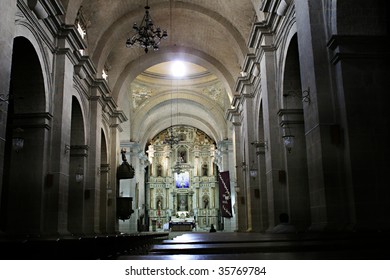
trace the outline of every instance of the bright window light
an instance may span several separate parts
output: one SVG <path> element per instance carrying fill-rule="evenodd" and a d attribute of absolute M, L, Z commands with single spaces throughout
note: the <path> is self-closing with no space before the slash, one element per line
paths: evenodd
<path fill-rule="evenodd" d="M 174 77 L 182 77 L 186 75 L 186 69 L 185 64 L 181 61 L 174 61 L 172 64 L 171 68 L 171 72 Z"/>
<path fill-rule="evenodd" d="M 108 75 L 104 69 L 103 68 L 102 74 L 102 78 L 106 80 L 107 82 L 108 76 Z"/>
<path fill-rule="evenodd" d="M 77 27 L 77 29 L 83 40 L 84 38 L 85 40 L 86 32 L 80 24 L 78 22 Z"/>

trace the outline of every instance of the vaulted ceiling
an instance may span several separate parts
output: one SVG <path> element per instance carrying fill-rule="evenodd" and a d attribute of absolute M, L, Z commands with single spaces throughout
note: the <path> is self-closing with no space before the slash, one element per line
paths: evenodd
<path fill-rule="evenodd" d="M 125 43 L 127 38 L 133 34 L 132 26 L 135 22 L 139 24 L 143 17 L 146 0 L 62 0 L 66 12 L 65 20 L 69 25 L 74 23 L 80 8 L 87 26 L 87 53 L 95 64 L 99 73 L 108 68 L 108 82 L 115 100 L 130 120 L 124 126 L 122 141 L 137 141 L 144 144 L 159 132 L 171 125 L 173 111 L 175 123 L 195 126 L 209 134 L 216 142 L 228 136 L 227 125 L 224 119 L 224 113 L 229 106 L 234 92 L 234 85 L 240 71 L 240 67 L 248 51 L 247 42 L 256 13 L 254 7 L 261 0 L 149 0 L 150 12 L 155 24 L 168 31 L 168 38 L 162 42 L 158 51 L 145 54 L 144 50 L 136 47 L 126 48 Z M 205 70 L 180 79 L 172 77 L 169 72 L 164 70 L 164 63 L 176 60 L 188 62 L 187 67 Z M 173 102 L 178 109 L 172 110 Z"/>

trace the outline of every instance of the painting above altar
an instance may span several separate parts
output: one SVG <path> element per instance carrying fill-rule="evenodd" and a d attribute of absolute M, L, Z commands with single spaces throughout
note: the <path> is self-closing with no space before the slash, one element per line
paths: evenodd
<path fill-rule="evenodd" d="M 179 188 L 189 188 L 189 182 L 190 178 L 189 176 L 189 172 L 185 172 L 178 174 L 179 173 L 175 173 L 175 177 L 176 187 Z"/>

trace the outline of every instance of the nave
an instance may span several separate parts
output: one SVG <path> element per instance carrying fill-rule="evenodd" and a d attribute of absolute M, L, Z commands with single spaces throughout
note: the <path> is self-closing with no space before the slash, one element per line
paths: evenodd
<path fill-rule="evenodd" d="M 0 255 L 2 259 L 125 259 L 214 258 L 323 259 L 338 258 L 376 259 L 385 258 L 386 236 L 390 231 L 389 145 L 388 91 L 389 41 L 389 0 L 239 0 L 210 1 L 200 0 L 150 0 L 132 0 L 110 1 L 80 0 L 0 0 Z M 153 15 L 157 35 L 170 34 L 159 44 L 132 46 L 145 16 Z M 295 235 L 269 235 L 264 233 L 273 228 L 283 212 L 287 214 L 299 233 Z M 165 230 L 207 230 L 212 223 L 217 227 L 215 235 L 190 231 L 175 237 Z"/>

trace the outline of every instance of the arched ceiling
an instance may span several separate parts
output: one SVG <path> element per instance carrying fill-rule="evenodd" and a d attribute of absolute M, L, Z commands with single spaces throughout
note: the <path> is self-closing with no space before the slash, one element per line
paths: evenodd
<path fill-rule="evenodd" d="M 124 130 L 128 135 L 122 139 L 130 138 L 135 141 L 146 142 L 148 137 L 153 137 L 151 128 L 157 125 L 169 126 L 169 106 L 172 95 L 173 87 L 166 84 L 169 73 L 149 74 L 157 71 L 155 67 L 161 67 L 161 63 L 172 61 L 179 58 L 184 61 L 190 62 L 203 71 L 203 79 L 190 77 L 181 80 L 180 85 L 176 84 L 176 91 L 181 93 L 176 98 L 185 110 L 182 114 L 178 113 L 181 118 L 180 122 L 196 122 L 200 129 L 211 134 L 218 141 L 226 137 L 227 124 L 224 120 L 224 113 L 229 106 L 233 95 L 235 81 L 239 74 L 241 64 L 248 52 L 247 42 L 255 16 L 254 4 L 259 0 L 149 0 L 150 13 L 155 24 L 168 31 L 168 38 L 161 43 L 159 52 L 150 51 L 147 55 L 138 47 L 126 48 L 125 42 L 133 33 L 132 27 L 135 22 L 139 24 L 144 15 L 146 0 L 62 0 L 66 13 L 64 17 L 66 23 L 71 24 L 75 22 L 79 10 L 81 11 L 86 23 L 87 31 L 87 55 L 91 58 L 100 74 L 104 68 L 108 70 L 108 81 L 114 99 L 120 104 L 124 101 L 132 103 L 124 111 L 130 120 Z M 151 91 L 155 94 L 149 97 L 145 104 L 136 104 L 135 99 L 141 96 L 132 96 L 138 86 Z M 213 95 L 222 90 L 224 97 L 217 99 Z M 155 132 L 161 131 L 165 127 L 159 127 Z M 136 106 L 142 106 L 142 110 Z"/>

